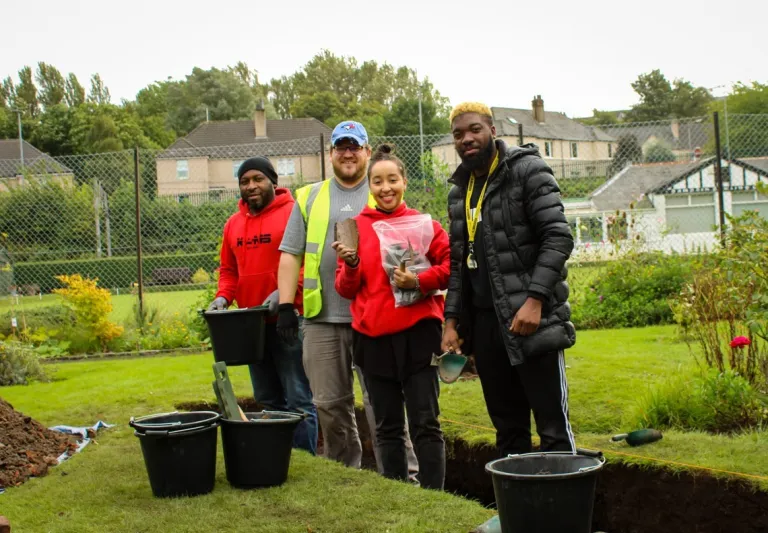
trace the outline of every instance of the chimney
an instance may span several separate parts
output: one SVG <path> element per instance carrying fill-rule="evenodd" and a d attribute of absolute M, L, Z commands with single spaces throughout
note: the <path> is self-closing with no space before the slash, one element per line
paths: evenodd
<path fill-rule="evenodd" d="M 534 120 L 538 123 L 545 123 L 544 103 L 540 95 L 536 95 L 532 101 L 533 116 Z"/>
<path fill-rule="evenodd" d="M 254 119 L 255 137 L 259 138 L 259 137 L 263 138 L 267 137 L 267 128 L 266 115 L 264 107 L 264 101 L 260 100 L 257 104 L 254 113 Z"/>

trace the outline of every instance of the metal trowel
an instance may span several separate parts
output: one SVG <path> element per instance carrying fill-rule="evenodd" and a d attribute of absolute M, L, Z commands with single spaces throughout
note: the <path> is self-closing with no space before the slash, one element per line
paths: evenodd
<path fill-rule="evenodd" d="M 459 378 L 468 358 L 464 355 L 453 352 L 446 352 L 441 355 L 432 354 L 431 366 L 437 366 L 439 379 L 444 383 L 449 384 L 454 382 Z"/>

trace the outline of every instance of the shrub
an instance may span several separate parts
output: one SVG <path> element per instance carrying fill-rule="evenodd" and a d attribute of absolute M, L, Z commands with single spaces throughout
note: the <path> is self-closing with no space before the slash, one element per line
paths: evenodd
<path fill-rule="evenodd" d="M 11 335 L 12 331 L 11 324 L 11 318 L 16 316 L 19 328 L 31 331 L 44 330 L 52 337 L 58 337 L 58 334 L 67 329 L 75 326 L 76 322 L 75 315 L 71 309 L 65 306 L 54 305 L 50 305 L 22 311 L 18 310 L 14 312 L 9 311 L 0 316 L 0 333 L 6 336 Z"/>
<path fill-rule="evenodd" d="M 33 350 L 18 343 L 0 341 L 0 386 L 25 384 L 32 379 L 45 380 L 46 376 L 39 362 L 38 357 Z"/>
<path fill-rule="evenodd" d="M 673 303 L 676 319 L 683 329 L 693 354 L 692 340 L 698 345 L 704 365 L 720 372 L 730 369 L 758 386 L 768 385 L 768 222 L 754 213 L 747 213 L 741 217 L 732 219 L 726 245 L 714 256 L 693 271 L 690 282 L 685 285 Z M 738 336 L 746 336 L 750 343 L 746 346 L 731 346 L 731 340 Z"/>
<path fill-rule="evenodd" d="M 97 280 L 85 278 L 78 274 L 70 276 L 57 276 L 58 280 L 66 287 L 54 290 L 55 293 L 61 295 L 66 303 L 73 311 L 77 319 L 78 326 L 86 330 L 90 337 L 98 341 L 103 352 L 107 350 L 107 343 L 123 334 L 123 328 L 111 322 L 108 317 L 112 310 L 111 296 L 110 292 L 97 286 Z"/>
<path fill-rule="evenodd" d="M 122 256 L 97 259 L 29 262 L 21 262 L 14 264 L 14 276 L 18 284 L 38 284 L 41 291 L 47 293 L 61 286 L 56 280 L 56 276 L 77 274 L 94 279 L 98 278 L 102 287 L 117 288 L 129 288 L 138 278 L 136 257 L 132 256 Z M 194 271 L 201 268 L 211 272 L 217 265 L 217 259 L 211 251 L 191 254 L 143 256 L 142 265 L 147 281 L 151 280 L 152 273 L 156 268 L 187 267 Z"/>
<path fill-rule="evenodd" d="M 679 292 L 684 284 L 693 259 L 676 256 L 667 256 L 660 253 L 637 253 L 609 263 L 604 268 L 604 272 L 587 288 L 581 288 L 573 302 L 573 321 L 577 327 L 588 329 L 599 328 L 636 327 L 658 324 L 671 323 L 674 317 L 668 300 Z"/>
<path fill-rule="evenodd" d="M 210 283 L 211 278 L 210 274 L 203 268 L 199 268 L 193 275 L 191 279 L 193 283 L 198 284 Z"/>
<path fill-rule="evenodd" d="M 759 427 L 768 420 L 768 407 L 761 398 L 759 392 L 743 377 L 732 371 L 720 372 L 711 369 L 698 376 L 687 376 L 678 374 L 651 388 L 641 397 L 625 421 L 625 426 L 633 428 L 650 427 L 658 429 L 673 429 L 703 431 L 714 433 L 731 433 L 746 429 Z"/>
<path fill-rule="evenodd" d="M 669 146 L 665 142 L 657 141 L 649 146 L 645 152 L 644 156 L 646 162 L 650 163 L 665 162 L 672 162 L 676 160 L 676 157 Z"/>

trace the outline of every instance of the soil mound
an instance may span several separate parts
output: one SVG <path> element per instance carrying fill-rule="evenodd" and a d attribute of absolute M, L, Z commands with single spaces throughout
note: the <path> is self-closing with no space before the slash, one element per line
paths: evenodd
<path fill-rule="evenodd" d="M 5 488 L 21 484 L 30 477 L 46 475 L 49 467 L 57 464 L 57 459 L 63 452 L 74 453 L 77 447 L 76 439 L 72 436 L 50 430 L 30 417 L 14 410 L 10 404 L 0 398 L 0 487 Z"/>

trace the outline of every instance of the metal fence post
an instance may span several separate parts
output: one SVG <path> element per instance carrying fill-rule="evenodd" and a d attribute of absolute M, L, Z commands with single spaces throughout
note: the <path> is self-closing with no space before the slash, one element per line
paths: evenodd
<path fill-rule="evenodd" d="M 324 134 L 321 133 L 319 137 L 320 143 L 320 154 L 321 176 L 321 180 L 325 182 L 326 176 L 325 160 L 324 153 Z"/>
<path fill-rule="evenodd" d="M 137 264 L 138 286 L 138 296 L 139 316 L 143 316 L 143 280 L 142 257 L 141 230 L 140 195 L 141 194 L 140 177 L 140 171 L 139 148 L 135 146 L 134 151 L 134 167 L 135 189 L 135 220 L 136 242 Z"/>
<path fill-rule="evenodd" d="M 100 192 L 98 178 L 93 178 L 93 197 L 95 232 L 95 240 L 96 248 L 95 246 L 96 255 L 98 258 L 102 257 L 102 241 L 101 234 L 100 211 Z"/>
<path fill-rule="evenodd" d="M 723 181 L 722 170 L 722 157 L 720 140 L 719 121 L 719 115 L 716 111 L 713 113 L 716 159 L 715 164 L 716 176 L 716 183 L 718 195 L 719 217 L 721 243 L 724 247 L 726 234 Z"/>

